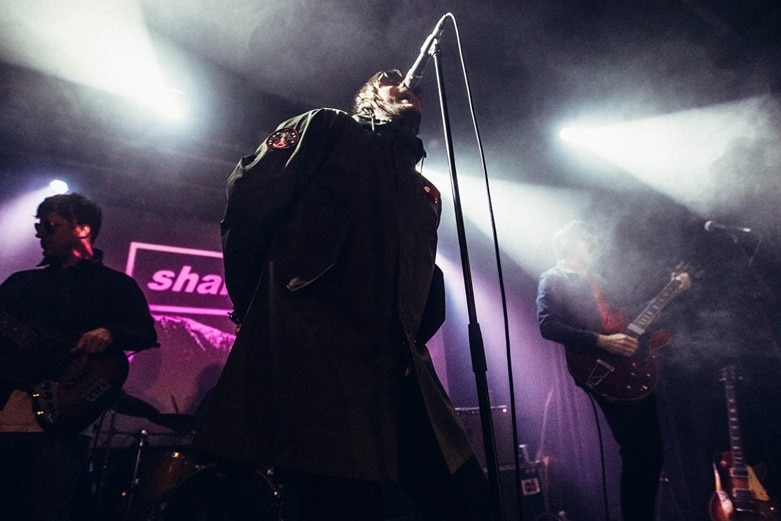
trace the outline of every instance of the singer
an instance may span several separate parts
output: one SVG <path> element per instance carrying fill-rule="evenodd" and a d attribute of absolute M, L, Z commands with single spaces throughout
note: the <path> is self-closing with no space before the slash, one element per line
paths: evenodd
<path fill-rule="evenodd" d="M 333 109 L 319 108 L 282 122 L 252 154 L 243 158 L 228 179 L 228 195 L 222 230 L 226 282 L 239 328 L 236 340 L 194 445 L 220 457 L 227 470 L 256 465 L 272 467 L 282 490 L 284 521 L 383 520 L 383 483 L 398 482 L 420 508 L 423 520 L 474 521 L 490 519 L 488 482 L 474 455 L 461 424 L 437 376 L 425 345 L 444 321 L 444 281 L 435 261 L 442 198 L 436 187 L 415 169 L 425 152 L 417 133 L 421 118 L 421 101 L 397 69 L 375 73 L 356 93 L 352 114 Z"/>

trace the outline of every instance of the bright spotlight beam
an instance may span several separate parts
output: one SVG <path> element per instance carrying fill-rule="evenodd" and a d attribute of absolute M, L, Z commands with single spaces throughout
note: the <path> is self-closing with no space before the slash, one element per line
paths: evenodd
<path fill-rule="evenodd" d="M 613 125 L 585 127 L 570 126 L 562 129 L 559 135 L 564 142 L 590 150 L 651 187 L 696 211 L 704 211 L 711 200 L 719 197 L 719 184 L 718 173 L 721 163 L 731 150 L 760 139 L 771 127 L 767 98 L 758 97 L 720 105 L 696 109 Z"/>
<path fill-rule="evenodd" d="M 4 48 L 7 60 L 40 70 L 67 80 L 103 90 L 135 100 L 171 117 L 182 115 L 180 97 L 167 85 L 137 0 L 115 0 L 107 2 L 88 0 L 72 0 L 67 2 L 51 1 L 16 1 L 3 8 L 4 23 L 0 43 L 0 48 Z"/>

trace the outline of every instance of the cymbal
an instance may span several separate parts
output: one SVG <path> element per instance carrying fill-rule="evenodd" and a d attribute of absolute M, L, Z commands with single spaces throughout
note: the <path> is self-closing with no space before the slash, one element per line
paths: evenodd
<path fill-rule="evenodd" d="M 150 419 L 153 417 L 160 415 L 159 410 L 147 402 L 139 398 L 130 395 L 122 391 L 119 397 L 112 407 L 115 412 L 125 415 Z"/>
<path fill-rule="evenodd" d="M 198 426 L 201 416 L 181 414 L 158 414 L 155 416 L 149 418 L 152 422 L 164 427 L 171 429 L 178 433 L 190 432 L 195 431 Z"/>

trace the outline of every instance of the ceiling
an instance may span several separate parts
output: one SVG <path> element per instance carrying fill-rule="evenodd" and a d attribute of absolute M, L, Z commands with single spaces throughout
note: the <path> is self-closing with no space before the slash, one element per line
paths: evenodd
<path fill-rule="evenodd" d="M 619 122 L 668 114 L 759 96 L 776 99 L 781 81 L 779 64 L 781 8 L 775 0 L 656 0 L 648 2 L 589 0 L 380 1 L 296 0 L 273 2 L 258 0 L 118 0 L 112 3 L 89 0 L 5 0 L 0 19 L 0 164 L 4 192 L 54 173 L 70 178 L 74 186 L 105 203 L 218 221 L 224 202 L 224 181 L 240 156 L 247 154 L 280 120 L 312 107 L 327 106 L 348 109 L 354 91 L 372 72 L 387 67 L 408 68 L 440 17 L 451 12 L 439 44 L 457 156 L 471 166 L 476 154 L 461 71 L 461 55 L 465 64 L 490 176 L 522 183 L 592 189 L 612 189 L 581 175 L 582 163 L 552 154 L 549 138 L 562 121 L 592 113 Z M 129 26 L 144 28 L 144 38 L 128 39 L 127 48 L 140 49 L 147 40 L 170 86 L 179 90 L 189 116 L 175 126 L 121 96 L 105 90 L 96 77 L 108 82 L 115 73 L 102 71 L 104 63 L 90 54 L 120 42 Z M 423 136 L 431 160 L 444 157 L 434 66 L 430 63 L 421 84 L 425 104 Z M 130 68 L 124 53 L 114 50 L 100 60 Z M 774 156 L 762 175 L 777 171 Z M 751 169 L 738 164 L 742 177 Z"/>

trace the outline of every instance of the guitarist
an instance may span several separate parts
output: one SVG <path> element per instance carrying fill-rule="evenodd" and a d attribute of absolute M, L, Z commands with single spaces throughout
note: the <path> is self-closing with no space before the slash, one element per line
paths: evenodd
<path fill-rule="evenodd" d="M 558 260 L 556 265 L 543 273 L 540 277 L 537 298 L 538 323 L 543 337 L 562 344 L 566 350 L 586 350 L 601 349 L 620 356 L 632 356 L 638 349 L 637 337 L 621 333 L 604 333 L 616 330 L 616 315 L 609 306 L 604 290 L 605 284 L 592 270 L 597 248 L 595 236 L 588 225 L 581 221 L 573 221 L 562 228 L 553 236 L 553 245 Z M 643 399 L 630 401 L 611 401 L 580 385 L 599 405 L 620 449 L 622 472 L 620 485 L 622 517 L 623 521 L 653 521 L 656 494 L 663 461 L 663 449 L 656 400 L 653 392 Z M 686 289 L 692 284 L 685 273 L 681 278 Z"/>
<path fill-rule="evenodd" d="M 144 296 L 133 279 L 101 264 L 102 252 L 93 246 L 101 227 L 101 209 L 97 204 L 79 193 L 47 197 L 37 208 L 35 231 L 43 252 L 43 259 L 38 268 L 14 273 L 0 285 L 0 309 L 18 321 L 40 332 L 51 332 L 68 341 L 45 343 L 56 346 L 59 356 L 66 360 L 80 353 L 101 353 L 110 350 L 140 350 L 156 346 L 156 331 Z M 83 470 L 89 443 L 89 428 L 80 433 L 54 433 L 46 431 L 36 420 L 31 396 L 7 372 L 18 365 L 19 355 L 11 356 L 10 333 L 3 331 L 0 335 L 0 475 L 0 510 L 3 518 L 22 521 L 67 520 L 79 478 Z M 34 351 L 39 359 L 23 362 L 28 366 L 44 365 L 43 352 Z"/>

